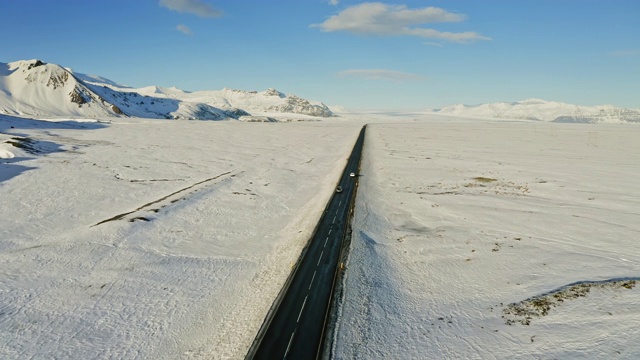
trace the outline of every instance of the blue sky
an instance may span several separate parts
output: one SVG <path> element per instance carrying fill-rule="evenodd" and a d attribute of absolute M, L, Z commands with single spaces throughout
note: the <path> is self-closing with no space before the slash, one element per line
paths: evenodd
<path fill-rule="evenodd" d="M 0 63 L 35 58 L 69 67 L 79 72 L 102 76 L 133 87 L 153 85 L 172 86 L 192 91 L 227 87 L 248 90 L 263 90 L 270 87 L 329 104 L 359 109 L 421 109 L 439 107 L 454 103 L 474 104 L 499 101 L 516 101 L 533 97 L 586 105 L 604 104 L 640 108 L 640 0 L 465 0 L 368 2 L 343 0 L 50 0 L 0 0 Z"/>

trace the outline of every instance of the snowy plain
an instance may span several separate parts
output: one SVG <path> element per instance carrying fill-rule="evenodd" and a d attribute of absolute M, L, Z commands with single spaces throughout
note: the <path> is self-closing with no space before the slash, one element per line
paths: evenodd
<path fill-rule="evenodd" d="M 343 284 L 345 291 L 333 347 L 334 359 L 563 359 L 571 358 L 636 359 L 640 356 L 640 289 L 634 284 L 640 275 L 640 253 L 637 246 L 640 226 L 640 127 L 631 125 L 592 125 L 560 124 L 532 121 L 493 121 L 396 114 L 397 123 L 368 125 L 354 220 L 354 233 Z"/>
<path fill-rule="evenodd" d="M 188 358 L 243 358 L 273 301 L 307 241 L 340 176 L 361 125 L 337 120 L 330 123 L 248 124 L 235 121 L 214 122 L 135 119 L 110 119 L 108 123 L 67 121 L 45 122 L 0 115 L 0 262 L 0 359 L 44 358 L 102 359 L 113 358 L 167 359 Z"/>
<path fill-rule="evenodd" d="M 560 124 L 532 121 L 490 121 L 420 113 L 377 113 L 369 112 L 314 122 L 269 124 L 138 119 L 71 120 L 47 122 L 0 115 L 0 358 L 156 358 L 160 359 L 243 358 L 265 316 L 332 193 L 361 125 L 369 121 L 354 222 L 354 236 L 344 280 L 345 291 L 332 355 L 337 359 L 440 358 L 634 358 L 639 355 L 640 291 L 629 282 L 640 274 L 640 258 L 635 245 L 639 232 L 640 188 L 635 180 L 640 173 L 640 126 Z M 587 296 L 563 297 L 551 305 L 545 315 L 519 315 L 508 304 L 528 305 L 525 300 L 574 291 L 570 284 L 581 281 L 606 281 L 590 287 Z M 628 277 L 622 285 L 605 280 Z"/>

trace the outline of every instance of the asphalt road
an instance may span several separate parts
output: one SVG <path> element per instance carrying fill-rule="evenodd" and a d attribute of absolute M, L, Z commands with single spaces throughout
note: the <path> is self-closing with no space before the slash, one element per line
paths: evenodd
<path fill-rule="evenodd" d="M 319 223 L 316 232 L 295 272 L 288 289 L 266 330 L 261 340 L 257 338 L 258 345 L 253 347 L 247 358 L 260 359 L 314 359 L 320 356 L 323 335 L 335 277 L 342 243 L 350 210 L 351 199 L 355 194 L 357 177 L 349 177 L 350 173 L 357 173 L 363 145 L 365 127 L 362 128 L 342 177 L 338 185 L 342 187 L 342 192 L 335 193 Z"/>

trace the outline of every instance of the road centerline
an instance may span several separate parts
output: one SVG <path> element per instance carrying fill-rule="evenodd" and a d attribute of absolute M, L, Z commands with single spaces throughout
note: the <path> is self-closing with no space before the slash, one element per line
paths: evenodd
<path fill-rule="evenodd" d="M 314 271 L 313 276 L 310 283 L 309 288 L 310 290 L 311 288 L 311 287 L 315 278 L 316 272 L 317 271 Z"/>
<path fill-rule="evenodd" d="M 305 297 L 305 298 L 301 308 L 296 322 L 299 322 L 300 318 L 305 306 L 307 299 L 308 295 L 306 296 Z"/>
<path fill-rule="evenodd" d="M 286 358 L 286 356 L 287 356 L 291 346 L 292 341 L 295 335 L 295 329 L 291 336 L 286 350 L 285 353 L 284 358 Z"/>

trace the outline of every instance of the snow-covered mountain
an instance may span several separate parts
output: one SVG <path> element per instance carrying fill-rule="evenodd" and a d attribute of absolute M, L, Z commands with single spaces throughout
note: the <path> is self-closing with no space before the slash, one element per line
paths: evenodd
<path fill-rule="evenodd" d="M 114 117 L 125 116 L 149 118 L 217 120 L 231 118 L 252 121 L 258 120 L 267 115 L 282 113 L 289 113 L 321 117 L 329 117 L 334 115 L 325 104 L 300 98 L 294 95 L 285 95 L 274 89 L 269 89 L 263 92 L 230 90 L 188 92 L 175 88 L 164 88 L 153 86 L 136 89 L 124 86 L 102 77 L 82 74 L 55 64 L 48 64 L 38 60 L 28 60 L 0 64 L 0 113 L 19 115 L 50 117 Z"/>
<path fill-rule="evenodd" d="M 511 103 L 503 102 L 474 105 L 455 104 L 433 111 L 440 114 L 470 117 L 510 119 L 521 119 L 545 121 L 560 122 L 589 123 L 640 123 L 640 110 L 617 108 L 610 105 L 596 106 L 583 106 L 538 99 L 528 99 L 523 101 Z"/>
<path fill-rule="evenodd" d="M 113 116 L 121 112 L 117 105 L 108 102 L 90 89 L 87 85 L 75 78 L 71 72 L 55 64 L 46 64 L 38 60 L 20 61 L 5 64 L 0 63 L 0 111 L 9 114 L 21 114 L 43 116 Z"/>
<path fill-rule="evenodd" d="M 141 94 L 151 96 L 174 98 L 183 101 L 202 103 L 224 109 L 234 108 L 241 109 L 253 113 L 291 113 L 322 117 L 329 117 L 334 115 L 327 106 L 319 102 L 315 102 L 303 99 L 295 95 L 286 95 L 274 89 L 268 89 L 262 92 L 229 89 L 191 92 L 187 92 L 176 88 L 164 88 L 152 86 L 133 90 Z"/>

